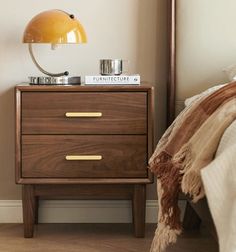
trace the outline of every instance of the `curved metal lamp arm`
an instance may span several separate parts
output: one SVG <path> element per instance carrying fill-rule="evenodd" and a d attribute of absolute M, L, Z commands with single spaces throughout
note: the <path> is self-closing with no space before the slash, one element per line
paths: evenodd
<path fill-rule="evenodd" d="M 32 45 L 30 42 L 28 45 L 29 52 L 32 60 L 38 69 L 43 73 L 49 76 L 54 77 L 58 77 L 65 76 L 69 75 L 69 72 L 67 71 L 60 73 L 52 73 L 48 72 L 42 68 L 36 60 L 33 54 Z"/>

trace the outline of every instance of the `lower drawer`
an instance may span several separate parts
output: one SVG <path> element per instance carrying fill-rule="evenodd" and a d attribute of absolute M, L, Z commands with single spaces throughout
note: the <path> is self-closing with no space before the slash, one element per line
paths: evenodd
<path fill-rule="evenodd" d="M 114 178 L 147 177 L 147 139 L 145 135 L 89 135 L 37 135 L 22 135 L 22 165 L 21 169 L 23 178 Z"/>

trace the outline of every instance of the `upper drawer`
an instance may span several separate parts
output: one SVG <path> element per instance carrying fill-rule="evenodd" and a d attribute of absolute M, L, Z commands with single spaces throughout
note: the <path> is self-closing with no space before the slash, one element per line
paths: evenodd
<path fill-rule="evenodd" d="M 147 134 L 147 92 L 22 92 L 22 133 L 25 134 Z"/>

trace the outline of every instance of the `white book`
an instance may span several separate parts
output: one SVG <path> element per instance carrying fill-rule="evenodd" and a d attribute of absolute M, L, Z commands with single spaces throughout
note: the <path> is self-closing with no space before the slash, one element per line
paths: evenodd
<path fill-rule="evenodd" d="M 140 85 L 140 75 L 113 75 L 109 76 L 105 75 L 97 75 L 93 76 L 85 76 L 85 84 L 88 85 L 97 85 L 95 84 L 102 85 Z"/>

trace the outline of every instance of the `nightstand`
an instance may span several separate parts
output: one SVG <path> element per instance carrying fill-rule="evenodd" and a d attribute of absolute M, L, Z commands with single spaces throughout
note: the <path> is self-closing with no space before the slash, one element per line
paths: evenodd
<path fill-rule="evenodd" d="M 147 168 L 148 160 L 153 151 L 153 88 L 147 85 L 133 86 L 36 86 L 24 84 L 16 86 L 16 184 L 23 184 L 22 193 L 24 236 L 28 238 L 33 237 L 34 225 L 37 221 L 38 215 L 38 199 L 52 199 L 60 197 L 64 199 L 70 198 L 81 199 L 128 199 L 132 200 L 134 232 L 136 237 L 144 237 L 145 222 L 146 184 L 153 183 L 153 176 Z"/>

